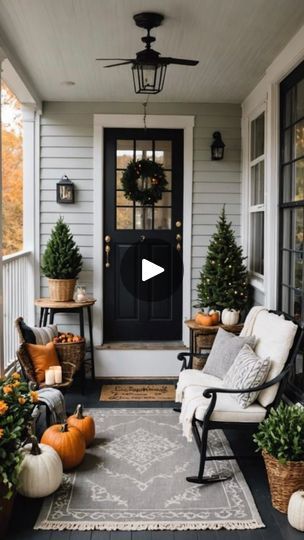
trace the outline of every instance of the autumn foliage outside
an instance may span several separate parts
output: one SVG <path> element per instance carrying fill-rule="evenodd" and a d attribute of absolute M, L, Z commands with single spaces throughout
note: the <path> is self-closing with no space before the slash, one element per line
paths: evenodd
<path fill-rule="evenodd" d="M 23 246 L 23 139 L 22 135 L 23 131 L 22 120 L 21 105 L 14 95 L 6 85 L 2 82 L 1 87 L 2 129 L 1 133 L 2 137 L 2 205 L 3 210 L 2 221 L 2 233 L 3 255 L 7 255 L 22 250 Z"/>

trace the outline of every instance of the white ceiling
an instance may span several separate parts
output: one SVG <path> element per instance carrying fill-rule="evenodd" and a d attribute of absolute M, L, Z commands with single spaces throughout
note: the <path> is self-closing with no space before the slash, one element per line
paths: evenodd
<path fill-rule="evenodd" d="M 4 42 L 18 59 L 43 100 L 129 101 L 143 100 L 142 96 L 134 95 L 130 65 L 106 70 L 102 63 L 94 61 L 96 57 L 133 57 L 142 45 L 140 38 L 145 32 L 135 26 L 131 16 L 141 11 L 158 11 L 166 16 L 163 25 L 152 32 L 157 39 L 155 48 L 164 55 L 197 59 L 201 62 L 197 67 L 168 66 L 164 92 L 150 99 L 154 101 L 195 102 L 241 102 L 257 83 L 267 67 L 296 32 L 304 23 L 304 0 L 38 0 L 0 0 L 0 33 Z M 62 85 L 62 81 L 75 81 L 75 86 Z"/>

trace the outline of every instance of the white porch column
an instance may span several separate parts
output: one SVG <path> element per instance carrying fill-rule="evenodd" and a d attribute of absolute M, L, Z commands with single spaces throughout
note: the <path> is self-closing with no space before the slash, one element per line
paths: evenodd
<path fill-rule="evenodd" d="M 36 169 L 36 106 L 32 103 L 22 103 L 23 125 L 23 249 L 26 251 L 31 251 L 30 262 L 30 266 L 27 285 L 29 302 L 28 310 L 28 322 L 31 326 L 35 324 L 35 315 L 34 300 L 39 290 L 39 283 L 40 279 L 39 272 L 39 259 L 37 265 L 36 255 L 39 251 L 36 250 L 36 191 L 35 187 Z M 38 265 L 38 274 L 36 271 Z"/>
<path fill-rule="evenodd" d="M 3 337 L 3 282 L 2 259 L 3 254 L 2 247 L 2 146 L 1 133 L 2 129 L 1 110 L 1 103 L 0 105 L 0 377 L 4 372 L 4 360 Z M 6 57 L 2 49 L 0 47 L 0 89 L 1 86 L 2 62 Z"/>

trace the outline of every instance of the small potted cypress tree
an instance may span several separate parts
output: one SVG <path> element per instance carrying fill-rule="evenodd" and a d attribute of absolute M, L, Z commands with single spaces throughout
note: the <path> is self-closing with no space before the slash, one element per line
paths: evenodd
<path fill-rule="evenodd" d="M 42 272 L 48 279 L 50 300 L 59 301 L 72 301 L 77 278 L 82 268 L 82 258 L 69 227 L 64 221 L 62 217 L 60 217 L 52 231 L 43 256 L 41 268 Z"/>

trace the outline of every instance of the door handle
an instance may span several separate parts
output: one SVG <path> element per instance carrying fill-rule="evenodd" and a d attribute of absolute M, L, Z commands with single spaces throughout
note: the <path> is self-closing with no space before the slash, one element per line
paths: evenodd
<path fill-rule="evenodd" d="M 178 252 L 181 251 L 182 247 L 181 245 L 182 235 L 178 233 L 177 235 L 176 233 L 176 249 Z"/>
<path fill-rule="evenodd" d="M 146 238 L 145 235 L 141 235 L 140 238 L 140 242 L 144 242 Z"/>
<path fill-rule="evenodd" d="M 112 238 L 108 235 L 106 235 L 105 238 L 105 244 L 106 242 L 105 248 L 106 260 L 105 267 L 108 268 L 110 267 L 109 257 L 111 249 L 110 245 L 111 239 Z"/>

